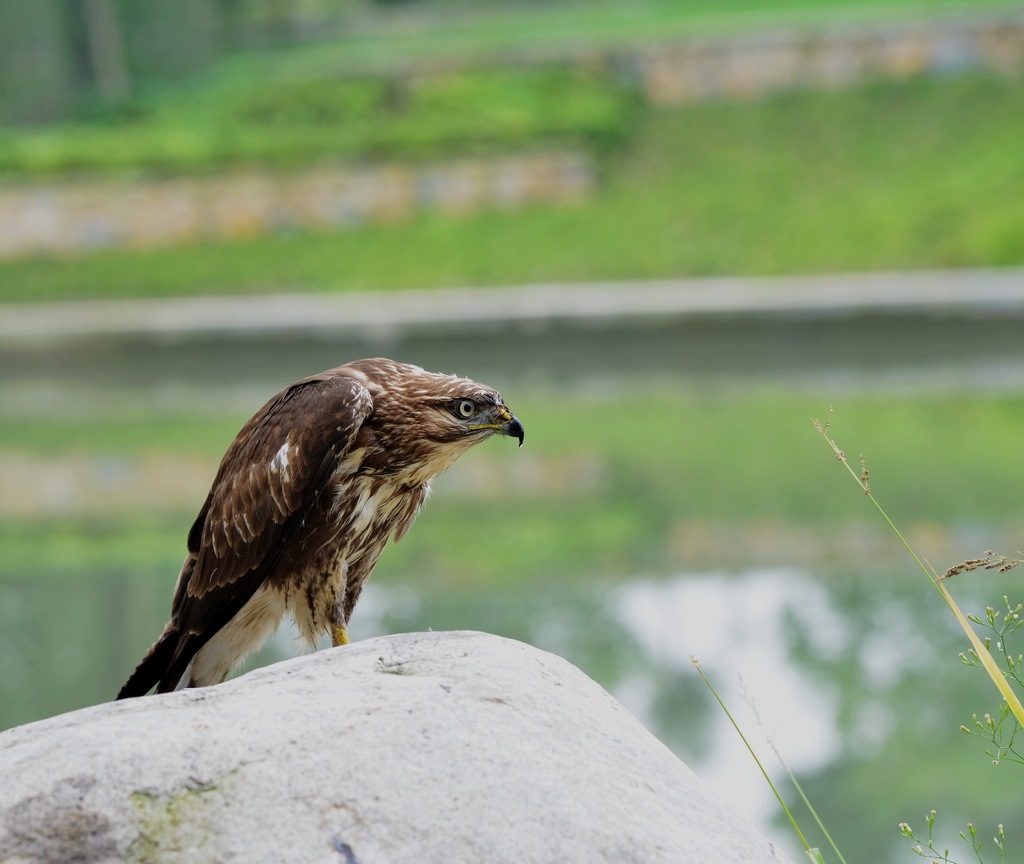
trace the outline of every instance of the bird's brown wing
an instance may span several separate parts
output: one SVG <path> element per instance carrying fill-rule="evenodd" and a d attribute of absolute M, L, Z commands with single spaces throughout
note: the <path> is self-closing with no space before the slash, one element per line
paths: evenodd
<path fill-rule="evenodd" d="M 288 545 L 324 490 L 339 460 L 347 452 L 364 419 L 373 411 L 370 393 L 355 378 L 329 372 L 300 381 L 278 394 L 245 424 L 223 458 L 209 495 L 188 535 L 189 554 L 175 590 L 170 624 L 118 696 L 145 694 L 156 683 L 160 692 L 174 689 L 195 653 L 237 614 L 289 552 Z"/>
<path fill-rule="evenodd" d="M 319 376 L 293 385 L 273 399 L 244 426 L 225 455 L 206 502 L 189 533 L 189 551 L 197 558 L 196 568 L 187 586 L 187 597 L 200 598 L 214 590 L 232 583 L 262 563 L 282 537 L 282 526 L 313 503 L 322 490 L 339 458 L 348 450 L 356 432 L 372 409 L 372 400 L 366 388 L 353 378 L 338 376 L 323 378 Z"/>

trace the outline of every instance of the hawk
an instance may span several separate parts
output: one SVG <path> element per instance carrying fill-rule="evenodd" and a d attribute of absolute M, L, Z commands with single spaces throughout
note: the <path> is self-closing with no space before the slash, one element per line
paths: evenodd
<path fill-rule="evenodd" d="M 468 379 L 428 372 L 418 367 L 380 358 L 356 361 L 298 381 L 274 396 L 245 424 L 223 457 L 208 496 L 187 536 L 187 553 L 174 591 L 170 622 L 118 694 L 118 698 L 142 696 L 155 686 L 158 693 L 221 682 L 276 629 L 287 611 L 310 646 L 328 631 L 335 646 L 348 643 L 347 624 L 361 592 L 389 538 L 404 537 L 430 492 L 430 481 L 474 445 L 496 434 L 524 440 L 524 428 L 495 390 Z"/>

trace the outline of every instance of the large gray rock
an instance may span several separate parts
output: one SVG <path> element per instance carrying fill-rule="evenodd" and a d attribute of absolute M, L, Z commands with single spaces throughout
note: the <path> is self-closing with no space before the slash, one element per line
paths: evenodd
<path fill-rule="evenodd" d="M 426 633 L 374 639 L 278 664 L 219 686 L 101 705 L 0 733 L 0 862 L 19 862 L 321 862 L 335 864 L 486 864 L 544 862 L 780 863 L 786 857 L 708 794 L 698 779 L 607 693 L 568 662 L 523 644 L 478 633 Z"/>

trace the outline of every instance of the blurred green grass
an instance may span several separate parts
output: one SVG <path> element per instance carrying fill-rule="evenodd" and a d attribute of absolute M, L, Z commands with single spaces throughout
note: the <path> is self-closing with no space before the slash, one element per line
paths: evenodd
<path fill-rule="evenodd" d="M 72 176 L 177 176 L 256 166 L 277 170 L 306 166 L 319 161 L 408 160 L 482 154 L 543 146 L 566 140 L 601 149 L 620 141 L 627 131 L 635 100 L 626 87 L 597 72 L 551 65 L 531 68 L 452 70 L 403 79 L 318 77 L 277 80 L 227 78 L 112 107 L 91 120 L 32 130 L 0 129 L 0 179 L 16 182 Z"/>
<path fill-rule="evenodd" d="M 149 251 L 106 251 L 74 259 L 26 259 L 0 262 L 0 299 L 17 300 L 314 291 L 378 290 L 534 282 L 1011 265 L 1024 264 L 1024 88 L 1020 79 L 973 75 L 957 78 L 871 83 L 842 91 L 789 93 L 747 103 L 708 103 L 670 112 L 644 113 L 626 150 L 609 155 L 602 170 L 606 180 L 593 197 L 579 204 L 463 217 L 427 216 L 402 225 L 333 232 L 281 235 L 243 242 Z"/>
<path fill-rule="evenodd" d="M 880 0 L 639 0 L 628 4 L 614 2 L 492 5 L 441 5 L 428 15 L 370 14 L 349 21 L 343 29 L 319 40 L 231 51 L 212 66 L 175 83 L 143 77 L 135 81 L 133 95 L 105 103 L 93 94 L 76 103 L 72 122 L 37 128 L 0 128 L 0 179 L 10 182 L 69 175 L 206 173 L 234 166 L 263 165 L 277 169 L 320 159 L 421 158 L 441 153 L 487 152 L 552 138 L 613 142 L 630 122 L 619 52 L 661 42 L 733 31 L 875 23 L 1019 8 L 1020 0 L 909 0 L 893 3 Z"/>
<path fill-rule="evenodd" d="M 788 556 L 827 556 L 831 539 L 868 522 L 886 544 L 885 529 L 812 427 L 811 416 L 824 418 L 828 404 L 813 396 L 771 391 L 721 395 L 651 390 L 603 400 L 517 399 L 517 411 L 530 428 L 528 447 L 520 451 L 495 441 L 464 458 L 471 483 L 443 477 L 419 527 L 383 557 L 382 572 L 431 572 L 446 580 L 494 583 L 600 573 L 662 572 L 686 564 L 710 566 L 718 554 L 758 560 L 775 554 L 770 548 L 743 549 L 744 543 L 806 541 L 819 549 L 788 548 Z M 984 395 L 889 397 L 860 395 L 842 399 L 831 430 L 854 463 L 861 452 L 866 457 L 876 495 L 900 526 L 930 536 L 980 526 L 1011 528 L 1024 518 L 1019 478 L 1024 475 L 1024 452 L 1017 445 L 1024 420 L 1024 397 Z M 154 488 L 151 510 L 32 519 L 10 518 L 0 522 L 0 574 L 175 569 L 182 554 L 185 535 L 207 489 L 195 489 L 195 510 L 168 510 Z M 50 458 L 176 454 L 208 460 L 210 474 L 244 417 L 151 417 L 114 414 L 78 419 L 73 425 L 5 419 L 0 426 L 0 456 L 47 453 Z M 468 541 L 487 537 L 487 555 L 465 555 Z M 898 559 L 903 553 L 893 540 L 890 552 Z M 934 561 L 940 570 L 954 562 Z"/>

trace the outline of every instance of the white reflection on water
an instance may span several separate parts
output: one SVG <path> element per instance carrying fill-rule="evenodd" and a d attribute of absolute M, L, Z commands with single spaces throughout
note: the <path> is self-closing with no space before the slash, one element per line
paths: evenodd
<path fill-rule="evenodd" d="M 837 729 L 838 698 L 834 689 L 810 678 L 791 660 L 786 621 L 792 615 L 807 632 L 814 650 L 823 656 L 835 656 L 849 649 L 848 630 L 824 588 L 795 569 L 752 570 L 737 576 L 722 574 L 682 575 L 671 579 L 643 580 L 620 587 L 613 599 L 614 613 L 648 654 L 655 665 L 688 670 L 691 654 L 699 661 L 770 772 L 777 779 L 781 772 L 764 738 L 766 733 L 793 771 L 813 771 L 835 758 L 841 746 Z M 690 765 L 719 795 L 765 831 L 778 806 L 763 778 L 724 715 L 714 712 L 709 721 L 714 733 L 705 752 L 689 757 Z M 646 672 L 639 672 L 613 689 L 616 696 L 650 728 L 657 728 L 651 709 L 656 687 Z"/>

